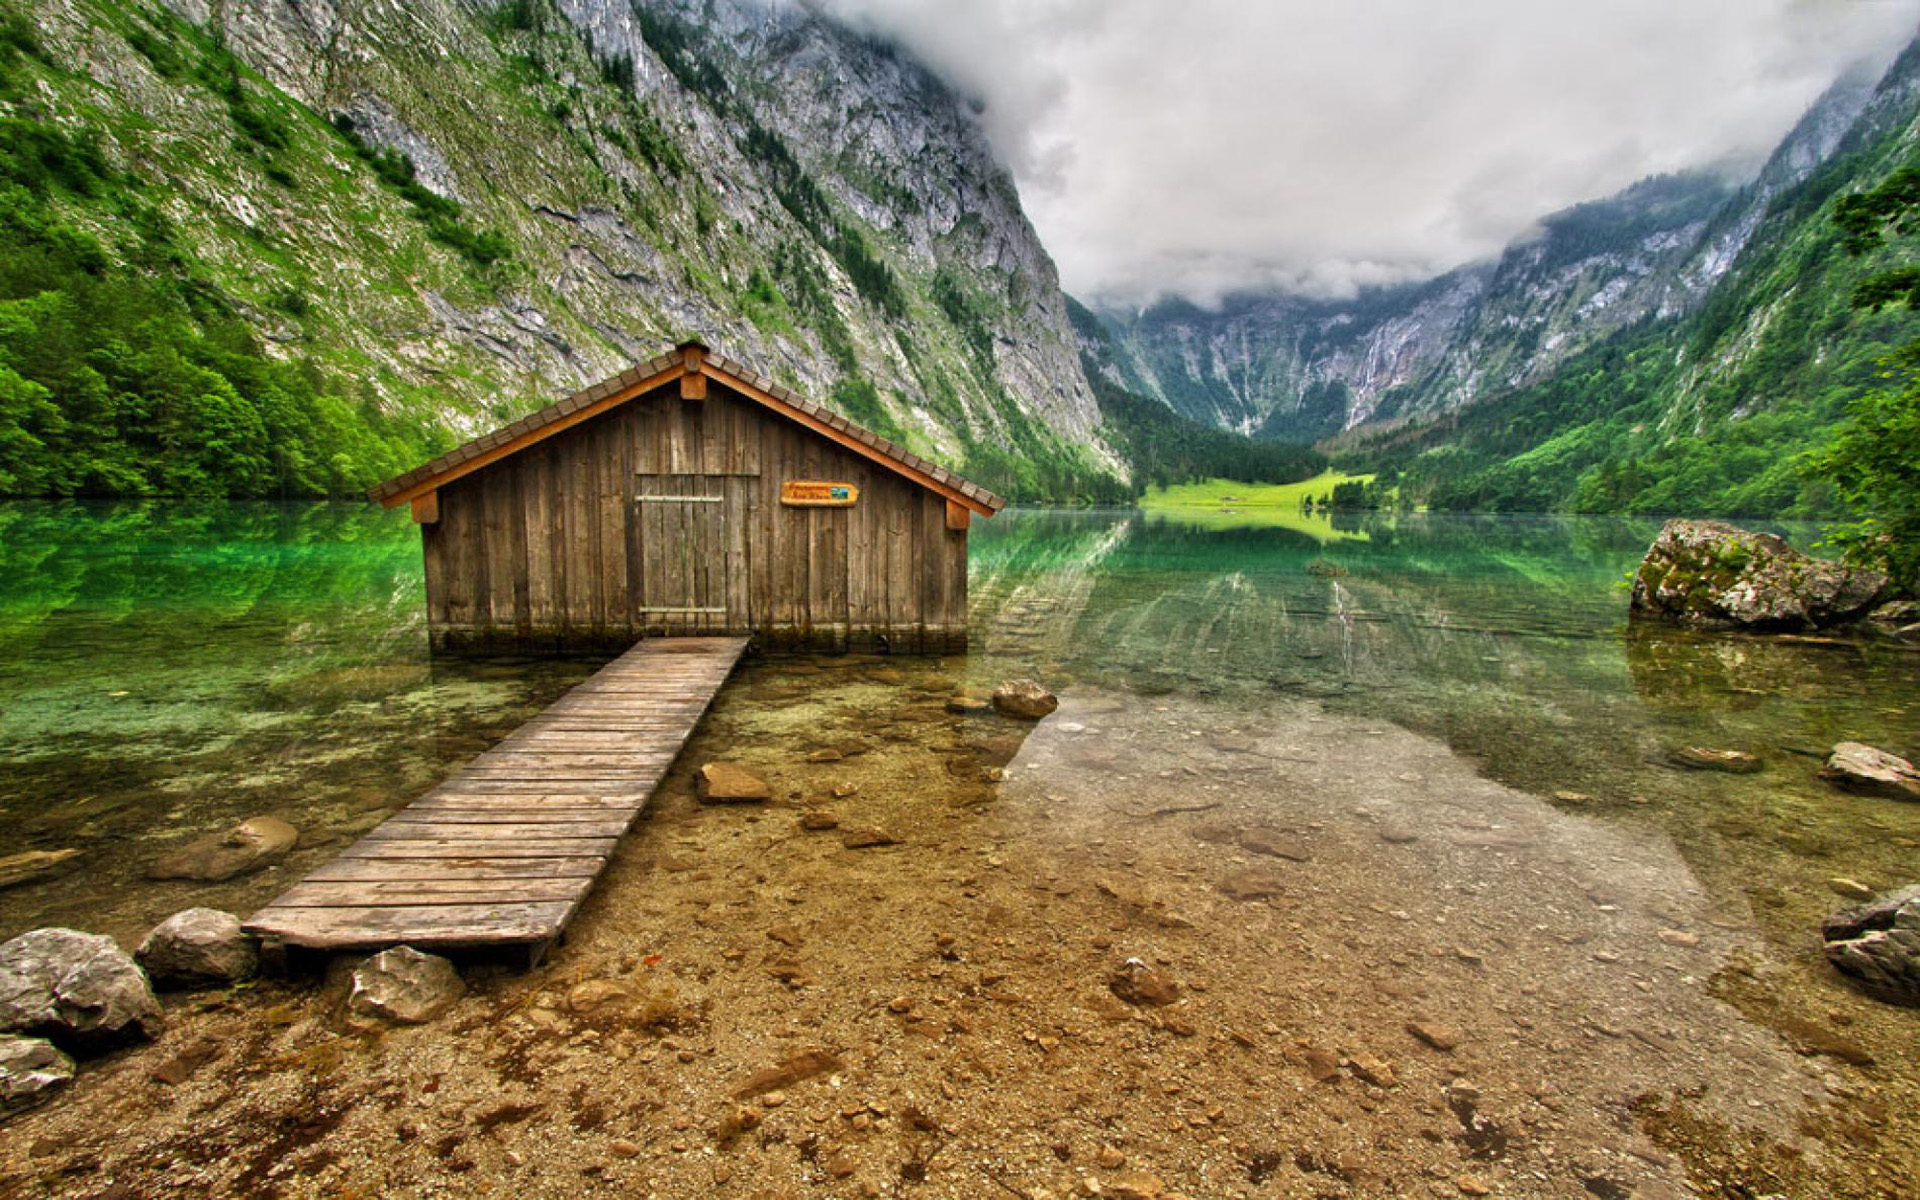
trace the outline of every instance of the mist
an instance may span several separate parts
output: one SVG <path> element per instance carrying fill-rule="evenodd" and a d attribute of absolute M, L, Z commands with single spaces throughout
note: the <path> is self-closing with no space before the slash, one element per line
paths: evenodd
<path fill-rule="evenodd" d="M 1207 304 L 1232 291 L 1270 288 L 1341 297 L 1367 285 L 1419 280 L 1497 252 L 1552 211 L 1610 194 L 1647 175 L 1702 168 L 1749 176 L 1819 94 L 1849 69 L 1882 70 L 1920 25 L 1920 0 L 1434 0 L 1273 0 L 1255 5 L 1233 0 L 824 0 L 824 8 L 851 24 L 896 40 L 983 107 L 982 122 L 1071 292 L 1116 303 L 1174 294 Z"/>

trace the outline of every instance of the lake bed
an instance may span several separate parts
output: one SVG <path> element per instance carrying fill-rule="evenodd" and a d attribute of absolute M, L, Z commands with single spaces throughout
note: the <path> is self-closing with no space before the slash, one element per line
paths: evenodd
<path fill-rule="evenodd" d="M 1920 749 L 1917 656 L 1897 648 L 1626 629 L 1624 587 L 1657 522 L 1514 517 L 1202 524 L 1135 512 L 1012 511 L 973 529 L 970 656 L 757 658 L 729 684 L 561 948 L 539 971 L 475 968 L 472 994 L 435 1026 L 371 1034 L 342 1020 L 339 985 L 278 984 L 184 1000 L 162 1042 L 88 1070 L 68 1096 L 0 1131 L 3 1178 L 47 1193 L 168 1185 L 320 1195 L 346 1187 L 426 1193 L 451 1170 L 525 1196 L 648 1186 L 664 1194 L 1058 1194 L 1143 1171 L 1186 1195 L 1387 1193 L 1905 1195 L 1920 1187 L 1913 1014 L 1859 997 L 1825 967 L 1816 936 L 1837 876 L 1888 888 L 1920 877 L 1920 807 L 1834 792 L 1813 774 L 1834 741 Z M 0 809 L 19 849 L 79 849 L 53 876 L 0 891 L 0 935 L 64 923 L 134 942 L 166 914 L 199 903 L 245 914 L 549 703 L 596 664 L 435 660 L 427 654 L 417 539 L 405 516 L 343 506 L 0 505 Z M 217 885 L 148 881 L 144 867 L 167 848 L 261 812 L 299 825 L 302 844 L 280 867 Z M 947 710 L 948 696 L 1038 678 L 1063 704 L 1038 725 Z M 718 758 L 753 766 L 776 785 L 766 807 L 705 808 L 692 799 L 691 769 Z M 810 1049 L 837 1062 L 772 1105 L 735 1099 L 740 1079 Z M 1688 772 L 1668 759 L 1687 745 L 1746 750 L 1765 760 L 1756 776 Z M 1179 983 L 1174 1004 L 1132 1005 L 1112 985 L 1131 958 Z M 182 1081 L 154 1082 L 154 1068 L 198 1044 L 218 1048 Z M 591 982 L 621 993 L 610 1009 L 579 999 Z"/>

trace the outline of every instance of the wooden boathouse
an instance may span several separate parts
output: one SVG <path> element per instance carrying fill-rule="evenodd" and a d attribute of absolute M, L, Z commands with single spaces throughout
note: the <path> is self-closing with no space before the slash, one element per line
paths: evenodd
<path fill-rule="evenodd" d="M 1004 503 L 999 497 L 692 341 L 667 354 L 599 383 L 371 489 L 370 496 L 390 507 L 407 503 L 422 531 L 430 637 L 436 651 L 525 653 L 619 652 L 645 636 L 743 635 L 770 649 L 939 653 L 966 649 L 967 530 L 973 515 L 992 516 Z"/>

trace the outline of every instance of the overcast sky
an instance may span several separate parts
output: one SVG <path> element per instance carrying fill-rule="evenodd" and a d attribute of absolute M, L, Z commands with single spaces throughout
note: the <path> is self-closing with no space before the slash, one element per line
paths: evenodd
<path fill-rule="evenodd" d="M 1070 292 L 1129 301 L 1169 292 L 1207 302 L 1232 289 L 1274 286 L 1341 295 L 1362 284 L 1422 278 L 1497 251 L 1546 213 L 1612 192 L 1648 174 L 1702 166 L 1750 170 L 1850 62 L 1890 59 L 1920 23 L 1920 0 L 824 0 L 828 9 L 900 40 L 955 85 L 985 102 L 987 128 Z"/>

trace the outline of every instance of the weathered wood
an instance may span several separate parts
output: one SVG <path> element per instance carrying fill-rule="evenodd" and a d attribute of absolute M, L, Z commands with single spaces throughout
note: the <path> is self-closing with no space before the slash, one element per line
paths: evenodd
<path fill-rule="evenodd" d="M 413 521 L 420 525 L 432 525 L 439 521 L 439 502 L 438 490 L 423 493 L 412 498 L 410 507 Z"/>
<path fill-rule="evenodd" d="M 742 637 L 643 642 L 547 709 L 579 724 L 582 735 L 551 744 L 519 731 L 362 838 L 248 920 L 246 929 L 278 945 L 330 950 L 400 944 L 449 949 L 518 943 L 536 956 L 558 936 L 746 647 Z M 597 721 L 607 722 L 597 742 L 589 738 Z"/>
<path fill-rule="evenodd" d="M 616 838 L 566 838 L 554 837 L 515 842 L 491 843 L 484 839 L 464 838 L 437 838 L 414 835 L 394 838 L 380 837 L 364 838 L 341 852 L 341 857 L 370 859 L 566 857 L 582 857 L 602 859 L 611 854 Z"/>
<path fill-rule="evenodd" d="M 576 902 L 552 902 L 346 907 L 288 907 L 276 911 L 272 934 L 284 943 L 317 949 L 336 950 L 404 944 L 418 948 L 453 949 L 546 941 L 549 931 L 563 927 L 576 906 Z"/>
<path fill-rule="evenodd" d="M 576 902 L 585 896 L 594 882 L 590 879 L 561 877 L 452 880 L 386 880 L 367 882 L 302 882 L 276 899 L 276 906 L 296 908 L 329 908 L 427 906 L 505 902 Z"/>
<path fill-rule="evenodd" d="M 410 501 L 416 496 L 462 478 L 539 442 L 559 435 L 678 377 L 684 369 L 677 365 L 666 370 L 643 377 L 563 416 L 478 454 L 406 488 L 394 492 L 381 500 L 389 507 Z"/>
<path fill-rule="evenodd" d="M 308 875 L 303 882 L 370 882 L 391 881 L 454 882 L 469 880 L 575 878 L 593 881 L 604 865 L 600 860 L 574 857 L 544 858 L 496 859 L 483 858 L 412 860 L 338 858 Z"/>
<path fill-rule="evenodd" d="M 432 804 L 417 802 L 406 810 L 409 820 L 443 822 L 454 824 L 521 824 L 566 825 L 569 829 L 578 827 L 589 833 L 618 835 L 625 832 L 630 820 L 622 809 L 595 806 L 581 807 L 512 805 Z"/>
<path fill-rule="evenodd" d="M 629 820 L 617 818 L 590 820 L 549 821 L 534 815 L 516 823 L 470 820 L 466 813 L 443 810 L 418 811 L 410 809 L 366 835 L 365 841 L 390 840 L 417 840 L 423 838 L 510 841 L 556 838 L 571 839 L 594 837 L 618 838 L 628 830 Z"/>
<path fill-rule="evenodd" d="M 551 446 L 543 445 L 527 452 L 521 490 L 522 541 L 525 547 L 526 619 L 532 634 L 544 640 L 558 641 L 560 633 L 556 597 L 559 593 L 557 548 L 559 541 L 553 509 L 554 501 Z"/>
<path fill-rule="evenodd" d="M 436 491 L 436 522 L 422 526 L 424 580 L 429 626 L 431 630 L 443 629 L 448 625 L 446 554 L 446 535 L 438 520 Z"/>
<path fill-rule="evenodd" d="M 678 375 L 621 407 L 439 490 L 441 521 L 421 528 L 428 561 L 429 626 L 435 648 L 513 653 L 621 650 L 637 635 L 753 635 L 773 649 L 930 651 L 964 647 L 965 539 L 974 508 L 874 462 L 746 397 L 718 376 L 704 376 L 712 389 L 704 402 L 681 399 Z M 844 482 L 856 491 L 852 504 L 837 508 L 798 508 L 780 503 L 784 484 L 823 480 Z"/>
<path fill-rule="evenodd" d="M 718 383 L 758 402 L 810 432 L 835 444 L 852 455 L 879 465 L 896 478 L 911 478 L 917 485 L 963 504 L 983 515 L 992 515 L 993 508 L 933 475 L 908 467 L 876 446 L 867 445 L 849 431 L 836 428 L 826 420 L 809 413 L 751 382 L 716 369 L 712 363 L 706 363 L 700 368 Z"/>

